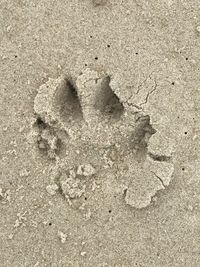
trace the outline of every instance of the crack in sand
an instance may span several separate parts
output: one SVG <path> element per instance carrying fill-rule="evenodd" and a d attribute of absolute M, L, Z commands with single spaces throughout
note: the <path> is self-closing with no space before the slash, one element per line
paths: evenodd
<path fill-rule="evenodd" d="M 151 171 L 155 176 L 155 177 L 159 178 L 158 179 L 161 183 L 164 188 L 166 187 L 162 179 L 152 171 Z"/>
<path fill-rule="evenodd" d="M 155 84 L 153 89 L 147 93 L 145 100 L 145 102 L 138 104 L 141 106 L 147 104 L 148 101 L 151 94 L 152 94 L 157 90 L 157 86 L 158 86 L 155 80 L 154 79 Z"/>

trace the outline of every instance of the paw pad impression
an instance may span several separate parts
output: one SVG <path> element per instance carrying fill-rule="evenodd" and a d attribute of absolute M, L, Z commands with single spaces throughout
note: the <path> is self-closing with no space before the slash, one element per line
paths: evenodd
<path fill-rule="evenodd" d="M 95 176 L 107 170 L 116 174 L 116 178 L 115 182 L 119 187 L 124 183 L 124 191 L 120 193 L 125 194 L 125 202 L 129 205 L 136 208 L 143 208 L 147 206 L 151 203 L 152 198 L 158 190 L 162 190 L 169 185 L 173 174 L 173 165 L 171 161 L 171 153 L 165 150 L 169 147 L 162 144 L 167 142 L 160 132 L 155 130 L 150 123 L 150 116 L 143 114 L 139 111 L 133 113 L 125 102 L 121 101 L 119 96 L 116 92 L 120 89 L 111 87 L 111 77 L 103 72 L 100 73 L 94 70 L 86 69 L 74 80 L 63 76 L 56 79 L 50 79 L 40 87 L 34 101 L 34 110 L 37 117 L 33 127 L 33 134 L 39 150 L 46 153 L 51 158 L 55 158 L 58 165 L 65 165 L 65 170 L 62 168 L 62 174 L 58 185 L 56 180 L 52 188 L 60 188 L 60 192 L 68 199 L 80 198 L 88 188 L 87 184 L 93 182 L 94 177 L 93 173 L 90 178 L 85 179 L 79 178 L 85 176 L 83 166 L 93 166 L 98 172 Z M 76 175 L 73 175 L 74 169 L 77 169 Z M 123 166 L 118 173 L 119 166 Z M 122 168 L 126 165 L 129 168 Z"/>

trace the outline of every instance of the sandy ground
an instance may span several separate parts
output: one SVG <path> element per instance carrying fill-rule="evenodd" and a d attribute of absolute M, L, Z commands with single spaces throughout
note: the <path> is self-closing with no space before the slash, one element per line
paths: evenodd
<path fill-rule="evenodd" d="M 188 267 L 200 267 L 200 91 L 200 5 L 198 0 L 123 0 L 29 0 L 0 0 L 0 124 L 0 267 L 18 266 L 87 267 Z"/>

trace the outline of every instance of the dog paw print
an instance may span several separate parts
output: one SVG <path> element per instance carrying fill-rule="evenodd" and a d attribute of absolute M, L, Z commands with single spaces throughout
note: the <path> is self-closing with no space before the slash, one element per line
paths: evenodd
<path fill-rule="evenodd" d="M 115 180 L 116 188 L 124 188 L 121 192 L 124 196 L 125 202 L 129 205 L 136 208 L 143 208 L 147 206 L 151 203 L 152 198 L 158 190 L 162 190 L 169 185 L 173 172 L 173 165 L 171 161 L 171 154 L 167 152 L 163 145 L 166 141 L 164 137 L 151 125 L 150 116 L 130 109 L 130 105 L 125 101 L 121 100 L 119 94 L 120 88 L 116 88 L 115 84 L 112 80 L 112 77 L 102 72 L 98 72 L 90 69 L 86 69 L 75 79 L 68 77 L 60 77 L 57 79 L 50 79 L 39 88 L 34 103 L 34 110 L 36 115 L 36 119 L 33 125 L 32 134 L 39 150 L 44 154 L 55 160 L 61 171 L 59 177 L 51 187 L 56 188 L 66 199 L 70 200 L 80 198 L 84 195 L 86 191 L 92 191 L 92 186 L 99 177 L 98 183 L 101 183 L 105 177 L 114 174 L 116 178 Z M 84 174 L 84 168 L 90 170 L 88 175 Z"/>

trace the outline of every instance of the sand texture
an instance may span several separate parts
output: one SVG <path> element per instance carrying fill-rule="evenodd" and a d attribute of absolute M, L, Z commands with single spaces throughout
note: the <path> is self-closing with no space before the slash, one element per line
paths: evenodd
<path fill-rule="evenodd" d="M 133 0 L 78 0 L 60 1 L 48 0 L 24 1 L 0 0 L 0 75 L 1 79 L 0 92 L 0 216 L 0 267 L 188 267 L 200 267 L 200 69 L 200 6 L 198 0 L 165 0 L 161 1 Z"/>

